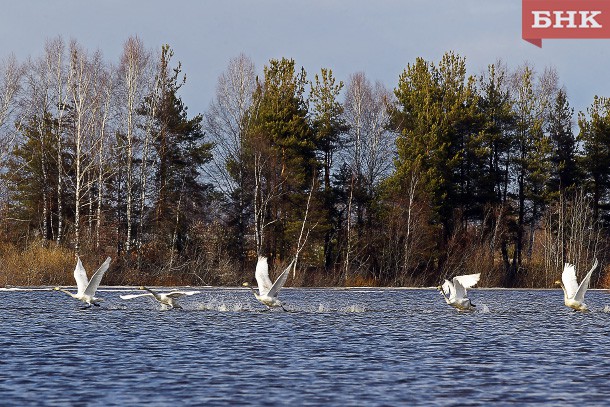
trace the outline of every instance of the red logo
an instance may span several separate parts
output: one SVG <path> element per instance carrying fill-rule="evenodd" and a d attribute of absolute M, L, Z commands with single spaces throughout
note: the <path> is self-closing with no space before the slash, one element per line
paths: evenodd
<path fill-rule="evenodd" d="M 610 38 L 610 1 L 606 0 L 522 0 L 522 39 L 542 48 L 542 39 L 577 39 Z"/>

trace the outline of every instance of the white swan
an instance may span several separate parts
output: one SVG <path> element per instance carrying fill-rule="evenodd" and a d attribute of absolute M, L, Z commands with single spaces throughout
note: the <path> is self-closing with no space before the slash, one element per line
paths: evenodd
<path fill-rule="evenodd" d="M 54 290 L 63 292 L 78 300 L 79 300 L 87 304 L 87 309 L 93 305 L 97 306 L 103 300 L 94 296 L 104 274 L 108 270 L 111 259 L 109 256 L 105 261 L 92 276 L 90 281 L 88 281 L 86 272 L 79 257 L 77 259 L 77 264 L 74 271 L 74 276 L 77 286 L 77 293 L 75 294 L 59 287 L 54 287 Z"/>
<path fill-rule="evenodd" d="M 176 308 L 180 309 L 182 308 L 176 301 L 176 299 L 185 296 L 189 296 L 200 293 L 199 291 L 174 291 L 167 293 L 159 293 L 148 288 L 143 286 L 139 287 L 139 289 L 148 291 L 148 293 L 143 294 L 138 294 L 122 295 L 119 297 L 125 300 L 146 296 L 151 297 L 160 303 L 164 306 L 168 306 L 171 308 Z"/>
<path fill-rule="evenodd" d="M 258 301 L 265 305 L 270 309 L 273 307 L 279 307 L 286 311 L 281 301 L 277 297 L 287 278 L 290 270 L 296 261 L 293 259 L 286 269 L 282 272 L 272 285 L 269 275 L 267 257 L 259 256 L 256 268 L 255 275 L 258 286 L 258 294 L 247 282 L 242 285 L 249 287 Z"/>
<path fill-rule="evenodd" d="M 575 266 L 569 263 L 565 263 L 562 275 L 562 281 L 557 281 L 554 283 L 560 285 L 564 293 L 564 301 L 565 305 L 577 311 L 587 311 L 588 307 L 584 302 L 584 296 L 588 288 L 592 273 L 598 265 L 597 259 L 595 259 L 593 266 L 584 278 L 579 285 L 576 278 Z"/>
<path fill-rule="evenodd" d="M 466 296 L 466 289 L 474 286 L 480 280 L 480 273 L 475 274 L 455 276 L 452 280 L 453 281 L 445 280 L 442 286 L 438 286 L 437 288 L 442 294 L 447 304 L 461 311 L 474 309 L 472 308 L 476 306 Z"/>

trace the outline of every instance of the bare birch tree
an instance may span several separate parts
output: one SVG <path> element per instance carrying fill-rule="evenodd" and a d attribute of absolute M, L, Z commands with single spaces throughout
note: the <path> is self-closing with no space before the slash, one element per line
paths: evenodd
<path fill-rule="evenodd" d="M 254 64 L 247 56 L 242 54 L 230 60 L 226 71 L 222 73 L 218 79 L 216 90 L 216 96 L 205 116 L 205 128 L 215 145 L 214 152 L 214 158 L 208 171 L 215 184 L 226 196 L 230 196 L 235 189 L 242 186 L 244 166 L 237 166 L 238 176 L 233 176 L 229 173 L 228 164 L 232 162 L 239 163 L 242 158 L 243 141 L 248 124 L 247 117 L 253 102 L 253 95 L 256 85 L 256 76 Z"/>
<path fill-rule="evenodd" d="M 29 60 L 25 76 L 23 97 L 21 103 L 21 112 L 19 113 L 23 121 L 35 126 L 40 146 L 40 161 L 42 181 L 42 235 L 43 241 L 49 239 L 49 230 L 51 229 L 50 208 L 50 198 L 49 194 L 50 184 L 50 158 L 48 155 L 47 137 L 44 136 L 48 131 L 49 121 L 45 118 L 53 110 L 50 105 L 51 73 L 48 68 L 48 61 L 45 57 L 34 61 Z"/>
<path fill-rule="evenodd" d="M 586 271 L 597 257 L 601 254 L 603 243 L 601 222 L 595 219 L 591 197 L 586 196 L 585 191 L 578 191 L 570 200 L 563 193 L 557 202 L 546 210 L 542 220 L 542 239 L 544 266 L 544 286 L 550 287 L 561 274 L 564 264 L 568 262 L 577 265 L 577 270 Z"/>
<path fill-rule="evenodd" d="M 0 162 L 4 162 L 7 155 L 13 144 L 16 134 L 13 128 L 7 124 L 13 116 L 13 114 L 17 107 L 17 98 L 22 86 L 22 81 L 25 71 L 24 66 L 17 61 L 14 55 L 11 55 L 4 60 L 0 61 Z"/>
<path fill-rule="evenodd" d="M 252 113 L 253 96 L 256 86 L 256 76 L 254 63 L 246 56 L 242 54 L 230 60 L 226 70 L 222 73 L 218 79 L 216 90 L 216 96 L 205 115 L 204 127 L 214 145 L 213 159 L 206 169 L 207 176 L 211 179 L 216 189 L 222 192 L 225 202 L 231 209 L 231 216 L 237 226 L 235 233 L 237 237 L 234 242 L 238 256 L 243 256 L 248 221 L 246 211 L 247 203 L 247 181 L 252 179 L 252 174 L 247 174 L 246 158 L 244 151 L 244 146 L 246 134 L 249 124 L 249 118 Z M 255 234 L 257 249 L 261 243 L 261 235 Z M 258 156 L 255 158 L 255 167 L 262 157 Z M 260 219 L 256 218 L 254 223 L 260 226 Z M 254 214 L 261 215 L 255 208 Z M 254 201 L 261 203 L 259 197 Z"/>
<path fill-rule="evenodd" d="M 102 226 L 102 216 L 103 198 L 105 182 L 114 172 L 114 168 L 108 164 L 107 160 L 110 155 L 109 151 L 111 147 L 109 141 L 109 134 L 111 130 L 109 124 L 111 120 L 114 98 L 114 93 L 116 77 L 116 71 L 114 67 L 106 67 L 102 61 L 99 61 L 98 71 L 95 75 L 97 79 L 94 85 L 94 91 L 95 109 L 93 118 L 95 125 L 95 131 L 94 131 L 96 143 L 94 150 L 96 157 L 95 171 L 97 174 L 96 189 L 97 195 L 96 199 L 95 220 L 95 247 L 100 248 L 100 238 Z M 91 203 L 93 199 L 93 193 L 89 193 Z M 93 211 L 90 207 L 90 217 L 93 218 Z"/>
<path fill-rule="evenodd" d="M 126 204 L 126 231 L 125 250 L 129 253 L 131 249 L 133 220 L 134 198 L 134 163 L 136 154 L 135 150 L 136 136 L 136 111 L 143 102 L 145 92 L 145 71 L 150 59 L 150 52 L 146 51 L 142 41 L 137 37 L 130 37 L 124 44 L 123 52 L 120 65 L 122 96 L 124 107 L 124 112 L 125 118 L 124 129 L 126 137 Z"/>
<path fill-rule="evenodd" d="M 391 95 L 379 82 L 373 86 L 363 73 L 359 72 L 350 76 L 346 89 L 346 93 L 344 105 L 346 122 L 349 128 L 350 147 L 343 150 L 343 159 L 351 171 L 351 176 L 347 207 L 347 236 L 344 272 L 348 273 L 350 269 L 351 257 L 354 245 L 353 226 L 354 221 L 361 225 L 363 214 L 361 205 L 355 208 L 354 195 L 357 190 L 364 190 L 369 196 L 379 184 L 389 173 L 392 167 L 392 162 L 391 158 L 394 154 L 394 146 L 395 136 L 388 131 L 389 115 L 388 107 L 391 100 Z"/>
<path fill-rule="evenodd" d="M 266 228 L 277 221 L 278 217 L 273 217 L 269 218 L 269 210 L 272 202 L 279 198 L 282 194 L 281 190 L 282 182 L 278 184 L 274 184 L 265 178 L 264 170 L 269 164 L 263 151 L 254 151 L 254 200 L 253 204 L 254 222 L 254 226 L 256 250 L 258 256 L 263 256 L 265 232 Z"/>
<path fill-rule="evenodd" d="M 55 127 L 56 147 L 57 153 L 55 163 L 57 167 L 57 183 L 56 187 L 57 209 L 57 227 L 56 242 L 59 244 L 63 238 L 64 232 L 64 193 L 63 160 L 62 155 L 64 151 L 63 143 L 65 120 L 65 114 L 67 110 L 69 96 L 66 90 L 67 83 L 71 74 L 70 70 L 66 68 L 65 57 L 65 44 L 61 36 L 46 42 L 45 49 L 45 59 L 48 71 L 52 78 L 51 102 L 56 123 Z"/>
<path fill-rule="evenodd" d="M 52 186 L 55 182 L 57 202 L 56 214 L 57 220 L 55 240 L 59 243 L 63 236 L 63 167 L 62 163 L 64 116 L 67 104 L 65 88 L 66 84 L 66 72 L 64 64 L 64 52 L 65 45 L 62 39 L 60 37 L 46 42 L 43 56 L 35 60 L 29 60 L 25 71 L 24 90 L 20 103 L 19 122 L 35 126 L 39 138 L 42 182 L 42 233 L 43 239 L 51 238 L 50 234 L 54 233 L 53 220 L 51 209 L 52 205 Z M 53 134 L 54 140 L 47 140 L 46 133 Z M 56 152 L 55 158 L 50 155 L 54 148 Z M 51 180 L 52 174 L 56 174 L 57 179 Z"/>
<path fill-rule="evenodd" d="M 99 147 L 99 140 L 100 134 L 96 130 L 96 114 L 99 110 L 98 106 L 103 99 L 96 97 L 95 86 L 99 79 L 100 71 L 97 67 L 101 64 L 101 56 L 98 52 L 91 56 L 76 42 L 71 42 L 70 47 L 70 59 L 68 89 L 72 111 L 72 122 L 70 138 L 71 142 L 74 146 L 74 181 L 74 248 L 77 255 L 81 252 L 81 235 L 83 223 L 81 217 L 86 198 L 92 187 L 92 170 L 96 167 L 95 152 Z"/>
<path fill-rule="evenodd" d="M 154 122 L 161 99 L 161 79 L 163 74 L 160 70 L 160 64 L 149 64 L 148 69 L 155 73 L 150 75 L 155 79 L 145 99 L 144 108 L 146 111 L 146 117 L 145 130 L 143 135 L 139 182 L 140 191 L 139 216 L 136 243 L 138 250 L 138 268 L 141 261 L 141 248 L 143 241 L 145 214 L 147 199 L 147 190 L 149 174 L 148 167 L 152 150 L 151 146 L 154 138 L 153 131 Z"/>

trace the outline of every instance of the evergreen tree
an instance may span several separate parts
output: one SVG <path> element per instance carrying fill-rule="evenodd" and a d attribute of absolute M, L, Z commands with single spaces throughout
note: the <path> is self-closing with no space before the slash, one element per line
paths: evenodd
<path fill-rule="evenodd" d="M 308 119 L 308 108 L 304 95 L 306 80 L 305 70 L 296 73 L 294 60 L 284 58 L 280 60 L 272 59 L 264 69 L 264 83 L 260 83 L 255 92 L 246 153 L 250 158 L 251 174 L 261 177 L 251 182 L 255 190 L 254 199 L 261 199 L 260 193 L 265 193 L 264 201 L 269 201 L 267 218 L 273 224 L 272 240 L 267 240 L 268 248 L 257 247 L 258 251 L 264 251 L 272 255 L 283 257 L 288 249 L 294 245 L 298 236 L 307 198 L 307 192 L 311 185 L 311 181 L 316 172 L 316 141 Z M 263 233 L 262 225 L 258 223 L 256 233 Z M 263 243 L 260 239 L 257 246 Z"/>
<path fill-rule="evenodd" d="M 509 170 L 510 154 L 512 149 L 515 124 L 515 115 L 512 109 L 512 103 L 505 70 L 501 64 L 491 64 L 488 69 L 487 76 L 480 78 L 481 95 L 479 102 L 479 107 L 484 120 L 482 129 L 476 139 L 475 153 L 478 158 L 478 173 L 477 177 L 478 182 L 475 188 L 476 202 L 483 211 L 482 207 L 489 204 L 494 205 L 506 202 L 509 184 Z"/>
<path fill-rule="evenodd" d="M 330 175 L 333 162 L 333 154 L 340 146 L 340 136 L 345 133 L 348 129 L 343 116 L 343 106 L 337 99 L 343 87 L 343 82 L 335 83 L 336 81 L 331 70 L 322 68 L 320 75 L 315 74 L 315 83 L 312 83 L 310 102 L 313 106 L 312 113 L 312 125 L 315 136 L 315 141 L 317 149 L 322 155 L 321 159 L 324 172 L 324 191 L 330 191 Z"/>
<path fill-rule="evenodd" d="M 565 90 L 561 89 L 557 94 L 554 103 L 549 120 L 548 130 L 552 145 L 552 154 L 551 159 L 552 167 L 551 176 L 549 180 L 549 191 L 555 195 L 559 192 L 569 191 L 573 190 L 578 178 L 576 158 L 575 156 L 576 144 L 576 140 L 572 130 L 572 124 L 573 110 L 569 104 Z"/>
<path fill-rule="evenodd" d="M 540 88 L 536 88 L 534 72 L 528 65 L 515 75 L 515 93 L 513 109 L 516 115 L 515 142 L 513 158 L 511 167 L 516 181 L 515 190 L 517 220 L 513 253 L 513 258 L 505 276 L 505 286 L 515 286 L 520 284 L 518 271 L 522 268 L 524 247 L 526 243 L 525 239 L 526 227 L 530 227 L 530 237 L 528 255 L 532 254 L 533 236 L 532 231 L 542 214 L 542 210 L 546 202 L 546 192 L 545 187 L 550 169 L 550 144 L 549 137 L 544 134 L 544 112 L 548 105 Z"/>
<path fill-rule="evenodd" d="M 57 168 L 54 158 L 56 156 L 53 130 L 54 122 L 49 113 L 40 118 L 33 116 L 20 130 L 22 138 L 20 143 L 15 146 L 6 164 L 7 170 L 2 176 L 9 190 L 11 216 L 16 219 L 27 220 L 27 224 L 20 221 L 19 228 L 25 227 L 26 231 L 32 229 L 38 230 L 43 239 L 48 240 L 52 238 L 53 232 L 53 220 L 51 215 L 54 211 L 56 184 L 55 185 Z"/>
<path fill-rule="evenodd" d="M 336 206 L 337 202 L 336 195 L 331 186 L 331 172 L 333 165 L 334 152 L 341 147 L 341 137 L 348 129 L 343 114 L 344 110 L 343 106 L 337 99 L 343 87 L 343 82 L 336 83 L 332 70 L 322 68 L 320 75 L 315 74 L 315 83 L 312 83 L 310 101 L 313 106 L 312 111 L 312 126 L 314 134 L 316 147 L 321 156 L 320 160 L 323 168 L 324 191 L 323 191 L 326 220 L 322 226 L 326 229 L 324 240 L 324 251 L 325 265 L 327 269 L 331 268 L 334 258 L 334 248 L 340 222 Z"/>
<path fill-rule="evenodd" d="M 401 189 L 401 180 L 409 179 L 409 174 L 416 169 L 422 173 L 421 184 L 432 198 L 438 222 L 442 225 L 444 240 L 453 233 L 454 211 L 459 208 L 463 214 L 467 208 L 472 185 L 469 162 L 471 158 L 466 151 L 478 127 L 477 98 L 472 78 L 466 78 L 465 60 L 452 53 L 446 53 L 437 67 L 418 57 L 414 65 L 409 65 L 400 78 L 395 94 L 398 100 L 398 108 L 394 113 L 394 121 L 401 133 L 397 141 L 397 154 L 396 171 L 391 181 Z"/>
<path fill-rule="evenodd" d="M 489 252 L 492 263 L 496 256 L 495 252 L 499 246 L 502 256 L 504 270 L 507 274 L 511 267 L 509 256 L 509 244 L 514 241 L 514 235 L 516 231 L 514 208 L 509 197 L 511 183 L 510 170 L 515 144 L 516 115 L 513 109 L 510 88 L 506 68 L 500 61 L 489 66 L 486 74 L 480 78 L 481 96 L 479 100 L 479 109 L 483 118 L 482 129 L 471 146 L 476 158 L 474 170 L 476 174 L 473 201 L 480 220 L 486 221 L 483 225 L 483 233 L 488 236 L 496 236 L 490 239 Z"/>
<path fill-rule="evenodd" d="M 608 193 L 610 186 L 610 98 L 595 96 L 592 105 L 587 110 L 588 120 L 582 112 L 579 116 L 580 133 L 578 137 L 583 146 L 583 153 L 580 161 L 588 187 L 593 197 L 593 209 L 595 219 L 608 221 L 606 212 L 610 206 L 608 202 Z"/>
<path fill-rule="evenodd" d="M 208 188 L 200 178 L 201 167 L 210 159 L 211 144 L 204 142 L 204 134 L 201 127 L 202 115 L 188 119 L 187 108 L 178 95 L 178 91 L 185 82 L 185 76 L 180 81 L 181 64 L 171 70 L 170 63 L 173 53 L 167 44 L 162 49 L 160 63 L 160 98 L 153 117 L 153 145 L 156 155 L 154 211 L 154 221 L 155 233 L 171 252 L 182 250 L 188 237 L 188 226 L 201 214 L 206 201 L 205 193 Z"/>

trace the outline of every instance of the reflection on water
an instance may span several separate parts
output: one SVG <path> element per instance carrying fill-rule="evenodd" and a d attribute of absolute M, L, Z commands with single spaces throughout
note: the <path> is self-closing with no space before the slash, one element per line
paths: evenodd
<path fill-rule="evenodd" d="M 118 291 L 104 290 L 99 293 L 105 300 L 101 308 L 82 310 L 79 302 L 50 291 L 0 291 L 0 392 L 3 405 L 228 405 L 414 405 L 496 404 L 604 405 L 610 395 L 610 342 L 608 336 L 610 297 L 603 291 L 588 291 L 586 300 L 593 312 L 577 314 L 564 306 L 561 291 L 470 290 L 470 296 L 478 308 L 473 312 L 459 312 L 447 306 L 436 290 L 366 290 L 284 289 L 280 295 L 290 312 L 268 311 L 245 289 L 201 289 L 201 294 L 182 299 L 183 310 L 162 311 L 154 301 L 121 301 Z"/>

